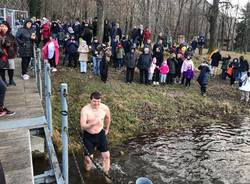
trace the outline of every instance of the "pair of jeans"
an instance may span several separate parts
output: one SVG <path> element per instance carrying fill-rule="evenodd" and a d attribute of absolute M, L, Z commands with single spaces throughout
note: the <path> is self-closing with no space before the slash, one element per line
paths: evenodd
<path fill-rule="evenodd" d="M 153 79 L 153 77 L 154 73 L 150 73 L 149 71 L 148 76 L 148 81 L 152 81 Z"/>
<path fill-rule="evenodd" d="M 85 61 L 80 61 L 80 73 L 86 73 L 87 71 L 87 62 Z"/>
<path fill-rule="evenodd" d="M 5 98 L 6 88 L 7 88 L 4 81 L 1 79 L 0 80 L 0 106 L 1 108 L 4 104 L 4 100 Z"/>
<path fill-rule="evenodd" d="M 96 58 L 98 57 L 93 56 L 92 61 L 93 59 L 93 69 L 94 75 L 100 75 L 100 63 L 102 59 L 100 58 Z"/>
<path fill-rule="evenodd" d="M 161 84 L 166 83 L 167 74 L 160 74 L 160 82 Z"/>

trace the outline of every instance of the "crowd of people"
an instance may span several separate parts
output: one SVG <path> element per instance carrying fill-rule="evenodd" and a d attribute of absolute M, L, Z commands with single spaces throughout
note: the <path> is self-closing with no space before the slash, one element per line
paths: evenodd
<path fill-rule="evenodd" d="M 221 66 L 221 80 L 225 80 L 228 76 L 231 85 L 238 85 L 241 92 L 241 101 L 249 102 L 250 84 L 249 62 L 243 57 L 231 59 L 230 55 L 222 56 L 220 49 L 211 54 L 210 58 L 205 58 L 196 70 L 192 59 L 196 53 L 197 48 L 200 55 L 205 44 L 205 37 L 201 35 L 189 42 L 173 43 L 169 45 L 165 45 L 165 38 L 163 33 L 159 33 L 156 42 L 152 44 L 152 34 L 149 28 L 142 25 L 136 26 L 130 31 L 128 35 L 124 34 L 118 23 L 114 22 L 110 23 L 106 19 L 104 26 L 103 40 L 97 40 L 97 18 L 82 21 L 81 23 L 79 19 L 70 23 L 62 23 L 59 20 L 50 22 L 47 18 L 38 19 L 33 18 L 24 22 L 23 27 L 18 30 L 15 36 L 12 35 L 10 25 L 4 20 L 0 24 L 0 116 L 10 115 L 14 115 L 15 112 L 8 110 L 4 104 L 5 93 L 8 86 L 15 86 L 14 75 L 15 65 L 14 58 L 18 55 L 22 59 L 21 64 L 21 78 L 24 80 L 29 80 L 28 70 L 33 53 L 34 45 L 42 48 L 42 58 L 50 64 L 52 72 L 57 72 L 57 65 L 60 63 L 58 58 L 63 58 L 62 65 L 68 67 L 79 68 L 80 73 L 83 75 L 90 72 L 97 76 L 105 83 L 108 79 L 109 67 L 114 67 L 116 71 L 126 71 L 124 77 L 127 84 L 135 82 L 135 73 L 137 68 L 139 71 L 139 83 L 147 85 L 182 85 L 189 89 L 196 71 L 200 71 L 197 80 L 200 86 L 200 91 L 202 96 L 206 96 L 208 81 L 218 76 L 218 67 Z M 91 161 L 88 154 L 92 157 L 95 146 L 102 154 L 104 172 L 108 174 L 110 166 L 110 155 L 106 136 L 108 133 L 111 119 L 109 109 L 107 106 L 101 103 L 101 93 L 95 92 L 90 95 L 90 103 L 81 109 L 80 125 L 84 132 L 83 141 L 89 152 L 85 157 L 85 166 L 86 170 L 91 170 Z M 7 70 L 9 80 L 5 79 Z"/>
<path fill-rule="evenodd" d="M 2 23 L 8 27 L 6 32 L 2 31 L 0 40 L 1 46 L 8 52 L 7 56 L 8 66 L 4 66 L 0 69 L 0 73 L 3 83 L 7 86 L 16 84 L 13 78 L 14 74 L 14 57 L 16 56 L 18 47 L 18 54 L 22 61 L 22 68 L 21 77 L 24 81 L 29 79 L 28 70 L 31 58 L 33 57 L 33 44 L 37 47 L 42 47 L 42 57 L 47 60 L 50 64 L 52 72 L 56 72 L 60 56 L 63 57 L 62 65 L 66 65 L 69 67 L 79 68 L 80 73 L 85 74 L 90 67 L 94 75 L 100 76 L 100 79 L 105 83 L 108 79 L 108 68 L 111 66 L 118 70 L 126 70 L 125 82 L 130 83 L 134 82 L 135 69 L 139 69 L 139 82 L 148 85 L 163 85 L 167 84 L 171 85 L 179 83 L 189 88 L 194 77 L 195 73 L 195 67 L 192 58 L 196 53 L 197 48 L 200 55 L 205 44 L 205 37 L 201 35 L 188 42 L 166 44 L 166 37 L 161 33 L 158 34 L 156 42 L 152 44 L 152 33 L 149 28 L 142 25 L 134 26 L 126 36 L 118 23 L 105 20 L 103 34 L 103 40 L 97 40 L 97 18 L 83 20 L 81 23 L 79 19 L 74 21 L 63 23 L 59 20 L 55 21 L 50 21 L 46 18 L 38 19 L 34 17 L 32 19 L 25 21 L 23 27 L 18 30 L 15 37 L 11 33 L 11 29 L 7 22 Z M 218 66 L 221 62 L 221 77 L 224 81 L 229 76 L 231 85 L 239 83 L 240 87 L 249 84 L 243 82 L 249 69 L 248 61 L 242 57 L 231 60 L 230 56 L 221 56 L 221 51 L 219 50 L 213 53 L 209 59 L 205 59 L 198 68 L 201 72 L 197 79 L 201 87 L 201 94 L 205 96 L 207 83 L 209 78 L 217 75 Z M 6 47 L 3 42 L 5 36 L 11 45 Z M 8 72 L 9 82 L 6 81 L 5 74 L 6 69 Z M 245 97 L 246 99 L 248 101 L 250 97 Z"/>

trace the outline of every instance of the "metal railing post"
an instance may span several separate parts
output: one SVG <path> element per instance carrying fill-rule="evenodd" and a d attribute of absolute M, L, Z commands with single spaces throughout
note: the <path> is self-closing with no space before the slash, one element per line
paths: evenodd
<path fill-rule="evenodd" d="M 65 182 L 65 184 L 68 184 L 69 182 L 68 169 L 68 106 L 67 101 L 68 87 L 66 83 L 62 83 L 60 86 L 61 100 L 62 111 L 61 115 L 62 121 L 62 172 Z"/>
<path fill-rule="evenodd" d="M 42 82 L 41 71 L 42 73 L 41 68 L 41 50 L 40 48 L 36 49 L 38 50 L 37 65 L 37 72 L 38 84 L 38 88 L 41 100 L 43 99 L 42 92 L 43 94 L 42 89 Z"/>
<path fill-rule="evenodd" d="M 50 99 L 51 95 L 51 85 L 50 70 L 50 66 L 48 62 L 46 62 L 45 65 L 45 72 L 44 70 L 45 74 L 45 102 L 46 116 L 48 124 L 48 127 L 50 131 L 52 137 L 53 133 L 52 116 L 52 114 L 51 97 Z"/>
<path fill-rule="evenodd" d="M 38 89 L 38 85 L 37 70 L 37 50 L 35 44 L 33 47 L 33 66 L 35 79 L 37 87 L 37 91 Z"/>

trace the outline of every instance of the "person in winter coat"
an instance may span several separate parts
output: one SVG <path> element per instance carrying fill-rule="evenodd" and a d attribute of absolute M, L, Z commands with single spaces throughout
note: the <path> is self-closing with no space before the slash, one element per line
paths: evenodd
<path fill-rule="evenodd" d="M 222 57 L 220 52 L 221 52 L 219 48 L 217 51 L 212 54 L 211 59 L 211 76 L 214 77 L 216 76 L 218 66 L 220 61 L 221 61 Z"/>
<path fill-rule="evenodd" d="M 27 20 L 24 25 L 24 27 L 19 29 L 16 34 L 16 39 L 18 43 L 19 48 L 18 53 L 19 51 L 19 55 L 22 59 L 21 67 L 22 69 L 22 74 L 21 76 L 23 80 L 27 80 L 29 79 L 29 75 L 27 74 L 28 68 L 31 58 L 33 55 L 33 41 L 36 39 L 35 34 L 32 30 L 32 22 L 31 20 Z"/>
<path fill-rule="evenodd" d="M 232 56 L 228 55 L 227 56 L 222 58 L 221 71 L 222 69 L 221 74 L 221 78 L 222 80 L 226 80 L 227 74 L 228 65 L 229 65 L 231 57 Z"/>
<path fill-rule="evenodd" d="M 132 47 L 129 53 L 126 54 L 125 58 L 126 74 L 126 82 L 132 83 L 134 79 L 134 72 L 137 62 L 137 56 L 136 52 L 135 47 Z"/>
<path fill-rule="evenodd" d="M 77 66 L 78 58 L 78 49 L 79 45 L 77 41 L 76 42 L 75 37 L 74 35 L 70 35 L 70 39 L 67 41 L 66 45 L 66 49 L 68 54 L 69 60 L 68 67 L 72 67 L 72 65 L 73 67 L 72 62 L 74 62 L 74 68 L 78 67 Z"/>
<path fill-rule="evenodd" d="M 208 83 L 209 76 L 210 70 L 209 66 L 207 61 L 205 60 L 198 68 L 200 71 L 200 73 L 197 79 L 198 82 L 200 86 L 201 95 L 204 96 L 206 96 L 206 91 Z"/>
<path fill-rule="evenodd" d="M 176 77 L 178 81 L 176 82 L 181 83 L 181 70 L 183 62 L 183 59 L 181 54 L 177 54 L 177 59 L 176 57 L 177 62 L 176 67 Z"/>
<path fill-rule="evenodd" d="M 42 32 L 42 36 L 43 44 L 44 45 L 49 41 L 49 37 L 51 34 L 51 32 L 49 22 L 46 18 L 43 18 Z"/>
<path fill-rule="evenodd" d="M 162 64 L 159 68 L 160 74 L 160 82 L 161 84 L 165 84 L 166 82 L 167 75 L 169 71 L 169 68 L 167 64 L 167 63 L 166 59 L 165 62 L 164 60 Z"/>
<path fill-rule="evenodd" d="M 137 66 L 140 71 L 140 83 L 148 84 L 148 70 L 151 64 L 152 58 L 150 53 L 150 49 L 146 47 L 145 49 L 144 47 L 144 52 L 140 55 Z"/>
<path fill-rule="evenodd" d="M 86 41 L 84 40 L 82 40 L 84 39 L 80 37 L 79 40 L 79 44 L 78 51 L 79 55 L 80 67 L 80 73 L 84 74 L 87 73 L 87 68 L 88 56 L 89 48 Z"/>
<path fill-rule="evenodd" d="M 249 102 L 250 88 L 250 72 L 248 72 L 244 74 L 241 79 L 242 80 L 242 84 L 240 88 L 239 86 L 239 88 L 241 92 L 241 99 L 239 100 L 244 101 L 244 99 L 247 104 Z"/>
<path fill-rule="evenodd" d="M 230 84 L 231 86 L 235 83 L 237 78 L 238 78 L 239 72 L 239 66 L 240 64 L 238 58 L 234 58 L 232 62 L 229 64 L 229 68 L 232 68 L 232 73 L 229 74 L 228 72 L 228 74 L 230 78 Z"/>
<path fill-rule="evenodd" d="M 244 56 L 240 56 L 239 60 L 240 58 L 239 69 L 239 74 L 238 79 L 242 79 L 240 78 L 247 73 L 249 69 L 249 65 L 248 61 L 244 59 Z M 241 81 L 242 80 L 239 80 L 239 84 Z"/>
<path fill-rule="evenodd" d="M 109 23 L 109 22 L 106 18 L 104 25 L 104 31 L 103 35 L 104 33 L 103 38 L 103 43 L 106 44 L 109 42 L 110 38 L 109 39 L 110 35 L 110 31 L 111 29 Z"/>
<path fill-rule="evenodd" d="M 168 66 L 169 68 L 169 70 L 167 78 L 167 83 L 169 84 L 173 84 L 175 82 L 176 74 L 176 64 L 177 66 L 176 54 L 174 53 L 172 53 L 170 57 L 167 61 Z"/>
<path fill-rule="evenodd" d="M 2 78 L 3 81 L 8 85 L 12 85 L 16 86 L 16 84 L 14 80 L 14 75 L 15 63 L 14 58 L 16 57 L 17 51 L 17 42 L 15 38 L 12 34 L 11 32 L 11 28 L 8 22 L 7 21 L 3 21 L 0 25 L 0 45 L 1 45 L 6 49 L 8 66 L 7 68 L 1 68 L 0 70 L 0 74 Z M 5 76 L 5 72 L 6 70 L 8 71 L 9 83 L 7 83 Z"/>
<path fill-rule="evenodd" d="M 47 59 L 50 64 L 51 69 L 52 67 L 52 72 L 56 72 L 57 71 L 56 67 L 59 63 L 59 45 L 56 39 L 51 36 L 50 35 L 50 40 L 46 43 L 42 50 L 43 59 Z"/>
<path fill-rule="evenodd" d="M 100 60 L 97 60 L 98 49 L 97 49 L 100 44 L 97 38 L 95 37 L 94 36 L 93 42 L 91 47 L 92 51 L 92 57 L 93 67 L 93 71 L 94 75 L 100 75 Z"/>
<path fill-rule="evenodd" d="M 156 58 L 154 57 L 149 68 L 148 73 L 148 80 L 149 84 L 152 84 L 153 76 L 155 71 L 157 67 L 156 62 Z"/>
<path fill-rule="evenodd" d="M 143 34 L 143 42 L 144 44 L 147 43 L 147 40 L 151 40 L 152 34 L 149 29 L 150 28 L 146 27 Z"/>
<path fill-rule="evenodd" d="M 109 47 L 105 47 L 104 49 L 103 47 L 103 52 L 104 54 L 100 63 L 100 70 L 101 80 L 105 83 L 107 82 L 108 76 L 108 64 L 110 61 L 110 59 L 112 55 L 112 53 Z"/>
<path fill-rule="evenodd" d="M 91 45 L 92 40 L 93 36 L 93 32 L 92 31 L 87 23 L 85 23 L 84 28 L 84 30 L 82 34 L 83 38 L 87 43 L 87 45 Z"/>
<path fill-rule="evenodd" d="M 116 47 L 116 63 L 117 61 L 116 65 L 118 69 L 121 69 L 123 66 L 124 62 L 124 58 L 125 54 L 123 46 L 121 42 L 118 42 L 117 46 Z"/>
<path fill-rule="evenodd" d="M 191 56 L 187 56 L 187 57 L 184 61 L 181 68 L 182 78 L 181 84 L 184 84 L 185 79 L 186 80 L 185 85 L 186 87 L 190 86 L 191 79 L 193 78 L 194 70 L 195 69 L 194 66 L 192 59 L 191 61 Z"/>
<path fill-rule="evenodd" d="M 158 85 L 160 80 L 160 73 L 158 69 L 161 65 L 163 61 L 163 53 L 160 47 L 156 47 L 155 51 L 153 55 L 153 59 L 155 56 L 156 60 L 156 63 L 157 67 L 154 72 L 153 83 L 154 84 Z"/>

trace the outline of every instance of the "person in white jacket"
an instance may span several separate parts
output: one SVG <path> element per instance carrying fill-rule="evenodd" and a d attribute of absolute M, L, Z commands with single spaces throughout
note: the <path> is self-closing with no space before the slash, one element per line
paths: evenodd
<path fill-rule="evenodd" d="M 84 74 L 85 73 L 87 72 L 87 68 L 88 56 L 89 49 L 87 44 L 86 41 L 81 38 L 79 40 L 79 46 L 78 50 L 79 54 L 80 68 L 80 73 Z"/>
<path fill-rule="evenodd" d="M 244 101 L 247 103 L 249 102 L 250 88 L 250 72 L 247 72 L 246 74 L 241 77 L 242 83 L 242 84 L 239 88 L 241 92 L 241 99 L 239 100 Z"/>

